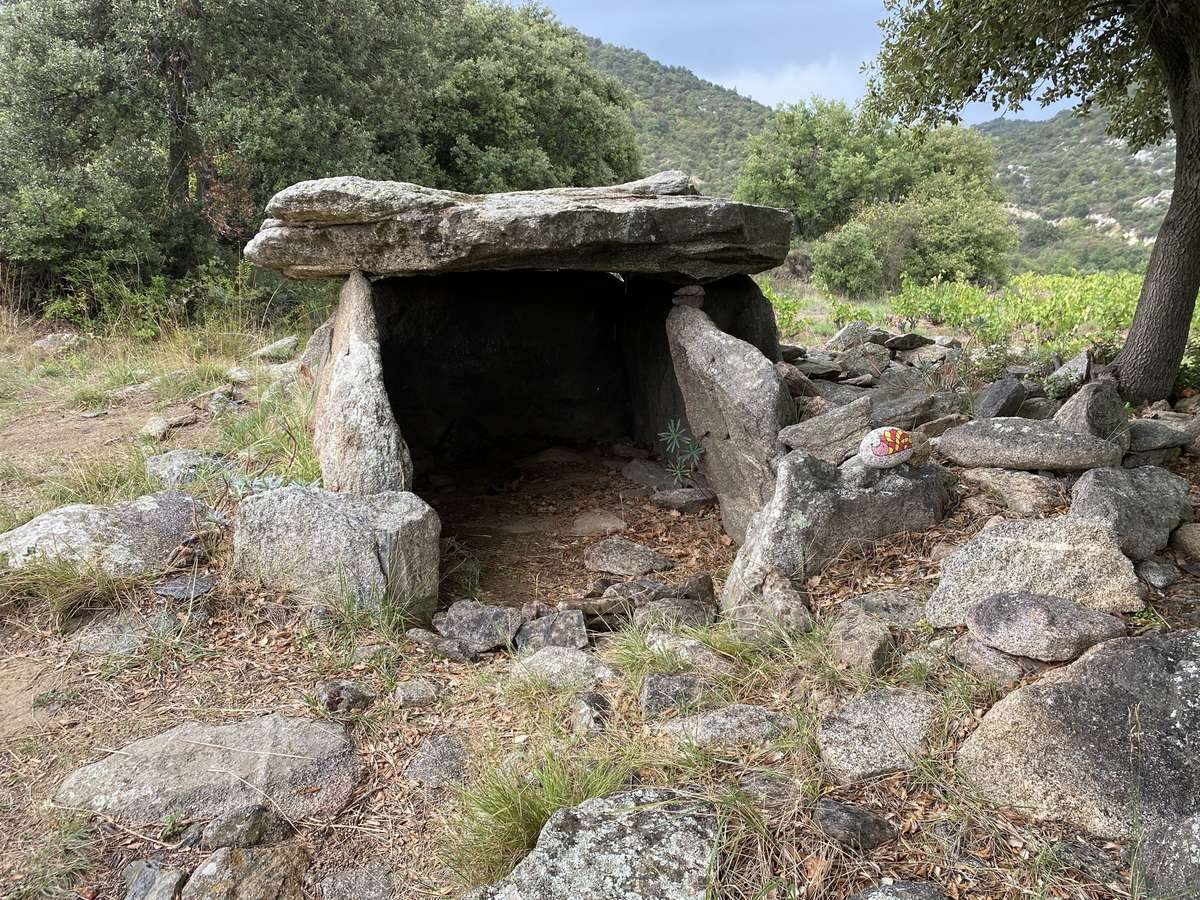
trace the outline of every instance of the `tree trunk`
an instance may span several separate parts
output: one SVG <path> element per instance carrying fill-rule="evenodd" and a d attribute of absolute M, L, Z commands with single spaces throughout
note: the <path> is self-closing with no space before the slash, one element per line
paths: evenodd
<path fill-rule="evenodd" d="M 1153 249 L 1130 331 L 1114 367 L 1122 392 L 1131 400 L 1152 401 L 1170 396 L 1185 351 L 1200 284 L 1200 17 L 1192 10 L 1182 13 L 1161 18 L 1150 27 L 1151 41 L 1164 76 L 1177 143 L 1173 196 Z"/>

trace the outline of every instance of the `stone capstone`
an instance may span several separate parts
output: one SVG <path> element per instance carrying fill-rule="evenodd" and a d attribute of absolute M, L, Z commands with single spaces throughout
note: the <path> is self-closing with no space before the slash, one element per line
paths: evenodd
<path fill-rule="evenodd" d="M 926 618 L 933 627 L 953 627 L 964 623 L 968 612 L 979 603 L 998 593 L 1025 592 L 1067 598 L 1083 607 L 1104 612 L 1136 612 L 1145 606 L 1131 561 L 1123 555 L 1111 526 L 1095 520 L 1071 516 L 1061 516 L 1049 519 L 1003 521 L 988 526 L 941 563 L 941 578 L 926 606 Z"/>
<path fill-rule="evenodd" d="M 773 462 L 784 451 L 779 439 L 780 430 L 795 421 L 795 405 L 771 361 L 755 346 L 721 331 L 703 311 L 688 307 L 674 307 L 666 320 L 670 351 L 693 438 L 705 449 L 699 464 L 710 488 L 718 495 L 724 529 L 736 541 L 742 541 L 750 517 L 767 502 L 774 482 Z"/>
<path fill-rule="evenodd" d="M 555 811 L 541 831 L 536 847 L 501 881 L 468 896 L 475 900 L 549 900 L 554 897 L 587 900 L 705 900 L 718 843 L 719 826 L 715 808 L 667 790 L 644 788 L 608 797 L 589 800 L 578 806 Z"/>
<path fill-rule="evenodd" d="M 434 509 L 414 494 L 391 491 L 361 496 L 304 487 L 286 487 L 248 496 L 239 503 L 234 518 L 233 569 L 241 575 L 315 598 L 343 597 L 371 609 L 387 602 L 419 609 L 430 607 L 438 592 L 440 556 L 440 522 Z"/>
<path fill-rule="evenodd" d="M 1117 535 L 1122 551 L 1134 560 L 1145 560 L 1168 545 L 1173 530 L 1192 517 L 1188 481 L 1161 468 L 1152 467 L 1094 469 L 1084 474 L 1073 487 L 1070 515 L 1101 520 L 1112 525 Z"/>
<path fill-rule="evenodd" d="M 1168 632 L 1110 641 L 1093 648 L 1077 661 L 1007 695 L 993 706 L 957 753 L 958 769 L 986 798 L 1034 817 L 1060 821 L 1108 839 L 1123 840 L 1176 823 L 1200 812 L 1200 758 L 1194 743 L 1200 728 L 1200 631 Z"/>
<path fill-rule="evenodd" d="M 1012 417 L 977 419 L 947 431 L 940 437 L 939 452 L 947 459 L 960 466 L 1034 470 L 1047 470 L 1059 472 L 1084 471 L 1092 468 L 1120 465 L 1123 452 L 1119 446 L 1090 434 L 1069 430 L 1054 420 L 1034 420 Z"/>
<path fill-rule="evenodd" d="M 113 577 L 134 577 L 155 574 L 171 567 L 172 553 L 209 518 L 209 510 L 205 505 L 181 493 L 166 492 L 108 505 L 73 504 L 44 513 L 17 528 L 0 535 L 0 562 L 16 570 L 40 563 L 64 563 L 85 568 L 93 566 Z"/>
<path fill-rule="evenodd" d="M 209 819 L 271 799 L 273 807 L 289 819 L 331 818 L 346 804 L 363 770 L 358 755 L 343 726 L 275 714 L 226 725 L 184 724 L 159 735 L 130 743 L 104 759 L 85 766 L 68 775 L 55 794 L 55 803 L 134 821 L 159 821 L 181 813 L 185 818 Z"/>
<path fill-rule="evenodd" d="M 359 270 L 376 275 L 404 275 L 482 270 L 559 269 L 651 275 L 678 280 L 712 280 L 739 273 L 753 274 L 780 265 L 788 252 L 793 220 L 786 211 L 699 196 L 692 181 L 681 172 L 665 172 L 643 180 L 609 187 L 554 189 L 474 196 L 411 184 L 341 177 L 302 182 L 277 193 L 268 203 L 266 221 L 244 252 L 253 263 L 295 277 L 330 277 Z"/>

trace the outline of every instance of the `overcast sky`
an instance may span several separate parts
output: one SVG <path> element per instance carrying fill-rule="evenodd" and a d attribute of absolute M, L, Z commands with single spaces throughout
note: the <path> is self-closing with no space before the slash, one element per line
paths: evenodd
<path fill-rule="evenodd" d="M 638 49 L 664 64 L 685 66 L 707 80 L 725 85 L 768 105 L 799 101 L 815 94 L 853 101 L 861 96 L 866 77 L 860 69 L 877 51 L 879 40 L 878 20 L 883 16 L 882 0 L 545 0 L 564 23 L 607 42 Z M 974 122 L 996 117 L 989 105 L 969 111 L 968 120 Z M 1053 113 L 1040 110 L 1035 103 L 1020 111 L 1021 118 L 1041 118 Z"/>

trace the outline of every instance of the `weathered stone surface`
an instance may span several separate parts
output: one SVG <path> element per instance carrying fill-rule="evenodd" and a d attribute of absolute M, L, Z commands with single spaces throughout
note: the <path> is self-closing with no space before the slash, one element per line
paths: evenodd
<path fill-rule="evenodd" d="M 783 381 L 789 393 L 793 398 L 804 397 L 816 397 L 820 395 L 809 377 L 796 366 L 787 362 L 776 362 L 775 369 Z"/>
<path fill-rule="evenodd" d="M 375 698 L 372 692 L 353 680 L 339 679 L 319 682 L 314 688 L 314 697 L 327 711 L 344 713 L 364 709 L 371 705 Z"/>
<path fill-rule="evenodd" d="M 126 866 L 121 875 L 127 888 L 125 900 L 176 900 L 187 878 L 187 873 L 179 869 L 164 867 L 158 860 L 149 859 L 135 861 Z"/>
<path fill-rule="evenodd" d="M 694 674 L 666 674 L 652 673 L 645 676 L 640 697 L 640 707 L 643 716 L 648 718 L 655 717 L 672 710 L 694 706 L 699 701 L 703 688 L 703 682 Z"/>
<path fill-rule="evenodd" d="M 804 592 L 796 589 L 789 578 L 777 569 L 772 569 L 766 575 L 755 593 L 753 603 L 746 603 L 726 611 L 734 617 L 736 631 L 743 639 L 763 641 L 806 633 L 812 630 L 814 623 Z"/>
<path fill-rule="evenodd" d="M 178 449 L 147 457 L 145 461 L 145 470 L 148 477 L 158 481 L 165 489 L 178 489 L 191 484 L 204 474 L 216 471 L 223 467 L 223 462 L 220 458 L 192 449 Z"/>
<path fill-rule="evenodd" d="M 594 692 L 584 692 L 577 695 L 572 702 L 572 723 L 573 731 L 577 734 L 585 736 L 597 734 L 603 731 L 611 717 L 612 709 L 610 701 L 601 694 Z"/>
<path fill-rule="evenodd" d="M 1128 468 L 1136 468 L 1152 466 L 1165 466 L 1182 456 L 1182 450 L 1179 446 L 1158 450 L 1130 453 L 1125 456 L 1123 465 Z"/>
<path fill-rule="evenodd" d="M 1194 562 L 1200 561 L 1200 523 L 1186 523 L 1178 527 L 1173 534 L 1170 542 L 1173 549 L 1182 554 L 1187 561 Z"/>
<path fill-rule="evenodd" d="M 847 405 L 834 408 L 828 412 L 784 428 L 779 434 L 779 440 L 790 449 L 803 451 L 834 465 L 838 465 L 857 452 L 860 441 L 870 428 L 872 401 L 870 397 L 863 397 Z"/>
<path fill-rule="evenodd" d="M 782 716 L 762 707 L 748 704 L 736 704 L 725 708 L 699 713 L 664 723 L 660 728 L 661 732 L 681 744 L 687 744 L 709 749 L 738 747 L 753 744 L 762 744 L 768 741 L 783 729 L 785 721 Z"/>
<path fill-rule="evenodd" d="M 316 382 L 320 379 L 321 372 L 331 354 L 333 333 L 337 312 L 317 328 L 313 332 L 298 360 L 298 369 Z"/>
<path fill-rule="evenodd" d="M 1128 840 L 1138 831 L 1154 829 L 1198 813 L 1200 757 L 1195 748 L 1195 736 L 1200 730 L 1200 632 L 1186 630 L 1112 641 L 1093 648 L 1077 661 L 1009 694 L 993 707 L 958 752 L 958 769 L 988 798 L 1034 816 L 1058 820 L 1109 839 Z"/>
<path fill-rule="evenodd" d="M 688 307 L 675 307 L 667 318 L 667 332 L 674 369 L 683 397 L 692 434 L 704 449 L 700 468 L 720 502 L 723 526 L 728 534 L 740 543 L 751 516 L 766 503 L 774 484 L 772 461 L 783 451 L 778 432 L 795 420 L 795 405 L 772 364 L 756 347 L 721 331 L 704 312 Z"/>
<path fill-rule="evenodd" d="M 512 646 L 518 632 L 525 623 L 520 611 L 514 608 L 489 605 L 475 600 L 460 600 L 433 617 L 433 626 L 442 636 L 462 642 L 476 654 Z"/>
<path fill-rule="evenodd" d="M 717 500 L 716 494 L 708 489 L 700 488 L 672 488 L 664 490 L 660 490 L 653 494 L 650 499 L 652 503 L 662 508 L 674 510 L 688 514 L 696 514 L 716 504 Z"/>
<path fill-rule="evenodd" d="M 853 895 L 849 900 L 947 900 L 947 895 L 937 886 L 929 883 L 906 881 L 895 881 L 889 884 L 881 884 L 867 890 L 859 892 Z"/>
<path fill-rule="evenodd" d="M 852 460 L 839 469 L 799 451 L 788 454 L 778 465 L 776 489 L 769 503 L 755 516 L 743 547 L 739 551 L 722 593 L 721 610 L 736 619 L 753 614 L 753 609 L 760 604 L 766 579 L 774 571 L 790 579 L 797 590 L 802 590 L 804 580 L 856 542 L 872 541 L 894 533 L 928 527 L 943 519 L 951 502 L 949 487 L 954 480 L 944 468 L 934 464 L 919 467 L 903 466 L 888 470 L 866 470 Z"/>
<path fill-rule="evenodd" d="M 951 654 L 956 662 L 966 670 L 982 680 L 993 682 L 1000 687 L 1007 687 L 1030 674 L 1041 671 L 1046 665 L 1035 660 L 1009 655 L 983 643 L 968 633 L 960 636 L 953 644 Z"/>
<path fill-rule="evenodd" d="M 1036 516 L 1061 506 L 1064 502 L 1064 488 L 1058 480 L 1030 472 L 993 468 L 966 468 L 960 474 L 960 478 L 966 483 L 978 485 L 988 495 L 1002 503 L 1013 512 L 1021 516 Z"/>
<path fill-rule="evenodd" d="M 635 458 L 626 463 L 621 470 L 622 476 L 631 481 L 659 491 L 672 489 L 678 487 L 675 476 L 662 464 L 648 460 Z"/>
<path fill-rule="evenodd" d="M 586 570 L 633 577 L 668 569 L 674 565 L 670 559 L 647 547 L 624 538 L 608 538 L 589 547 L 584 554 L 584 564 Z"/>
<path fill-rule="evenodd" d="M 969 421 L 969 417 L 960 413 L 951 413 L 923 423 L 915 427 L 917 431 L 929 438 L 939 437 L 952 428 L 959 426 Z"/>
<path fill-rule="evenodd" d="M 1179 581 L 1180 575 L 1180 569 L 1175 564 L 1164 560 L 1154 559 L 1145 559 L 1134 565 L 1137 576 L 1151 587 L 1160 590 L 1165 590 Z"/>
<path fill-rule="evenodd" d="M 473 900 L 615 900 L 706 900 L 711 864 L 717 850 L 719 828 L 715 808 L 666 790 L 645 788 L 591 801 L 554 813 L 542 829 L 536 846 L 505 879 L 471 896 Z"/>
<path fill-rule="evenodd" d="M 304 896 L 303 889 L 304 876 L 311 863 L 308 851 L 298 845 L 282 845 L 276 847 L 245 850 L 226 847 L 216 851 L 197 867 L 188 880 L 181 895 L 181 900 L 300 900 Z"/>
<path fill-rule="evenodd" d="M 32 342 L 31 348 L 45 355 L 55 355 L 77 349 L 84 342 L 78 334 L 71 332 L 54 332 Z"/>
<path fill-rule="evenodd" d="M 966 624 L 971 634 L 985 644 L 1010 655 L 1026 657 L 1048 662 L 1072 661 L 1094 644 L 1125 635 L 1124 621 L 1116 617 L 1084 608 L 1062 598 L 1026 593 L 1002 593 L 988 598 L 975 606 L 967 613 Z"/>
<path fill-rule="evenodd" d="M 878 378 L 891 362 L 891 353 L 881 345 L 868 342 L 853 348 L 845 350 L 836 354 L 833 362 L 841 371 L 850 376 L 858 376 L 869 375 Z"/>
<path fill-rule="evenodd" d="M 292 335 L 276 340 L 252 352 L 251 357 L 258 360 L 281 361 L 291 359 L 298 347 L 298 336 Z"/>
<path fill-rule="evenodd" d="M 869 323 L 861 320 L 854 320 L 843 326 L 830 338 L 825 342 L 824 349 L 828 351 L 843 351 L 859 347 L 868 342 L 872 329 Z"/>
<path fill-rule="evenodd" d="M 336 871 L 329 874 L 320 882 L 322 900 L 392 900 L 395 888 L 395 880 L 389 867 L 385 862 L 377 861 L 366 865 Z"/>
<path fill-rule="evenodd" d="M 947 431 L 940 437 L 939 452 L 953 463 L 968 467 L 990 467 L 1014 469 L 1064 471 L 1082 471 L 1092 468 L 1119 465 L 1123 452 L 1117 445 L 1089 434 L 1068 430 L 1055 422 L 1014 418 L 977 419 Z"/>
<path fill-rule="evenodd" d="M 1044 397 L 1033 397 L 1025 399 L 1014 414 L 1016 417 L 1037 420 L 1046 420 L 1053 419 L 1063 405 L 1059 401 Z"/>
<path fill-rule="evenodd" d="M 645 628 L 657 625 L 670 627 L 693 626 L 701 626 L 711 624 L 716 614 L 715 606 L 705 604 L 689 598 L 663 598 L 640 606 L 634 611 L 633 622 L 635 626 Z"/>
<path fill-rule="evenodd" d="M 827 642 L 831 659 L 836 663 L 847 668 L 873 674 L 880 672 L 888 664 L 896 642 L 886 622 L 856 609 L 850 609 L 838 617 L 830 631 Z"/>
<path fill-rule="evenodd" d="M 0 557 L 9 567 L 17 569 L 41 562 L 63 562 L 83 567 L 96 567 L 115 578 L 153 574 L 169 568 L 173 551 L 208 518 L 209 512 L 205 505 L 181 493 L 166 492 L 106 506 L 73 504 L 44 513 L 17 528 L 0 535 Z"/>
<path fill-rule="evenodd" d="M 990 384 L 976 397 L 974 405 L 975 418 L 1014 417 L 1027 396 L 1026 385 L 1019 379 L 1014 377 L 1006 377 Z"/>
<path fill-rule="evenodd" d="M 556 646 L 577 649 L 582 649 L 588 646 L 589 640 L 584 613 L 578 610 L 563 610 L 536 618 L 524 624 L 516 634 L 515 643 L 519 650 L 532 652 L 548 646 Z"/>
<path fill-rule="evenodd" d="M 673 657 L 686 666 L 705 673 L 718 674 L 730 674 L 734 669 L 726 659 L 698 640 L 674 633 L 661 628 L 653 628 L 647 633 L 646 640 L 647 647 L 653 652 Z"/>
<path fill-rule="evenodd" d="M 1122 551 L 1135 560 L 1144 560 L 1167 546 L 1172 531 L 1183 522 L 1192 519 L 1188 481 L 1158 467 L 1094 469 L 1084 474 L 1073 487 L 1070 515 L 1101 520 L 1112 525 L 1117 535 Z"/>
<path fill-rule="evenodd" d="M 1163 822 L 1147 836 L 1137 856 L 1138 868 L 1152 897 L 1173 898 L 1180 900 L 1192 900 L 1200 896 L 1200 811 L 1176 821 Z"/>
<path fill-rule="evenodd" d="M 711 280 L 738 273 L 751 274 L 780 265 L 788 251 L 792 221 L 785 211 L 700 196 L 684 173 L 665 172 L 643 180 L 610 187 L 558 189 L 472 196 L 400 182 L 378 182 L 350 176 L 297 183 L 275 195 L 268 204 L 266 221 L 244 252 L 253 263 L 296 277 L 327 277 L 357 270 L 382 275 L 514 269 L 566 269 L 653 275 L 681 279 Z"/>
<path fill-rule="evenodd" d="M 361 773 L 361 764 L 344 728 L 335 724 L 273 715 L 226 725 L 183 724 L 162 734 L 131 743 L 101 761 L 79 768 L 65 779 L 55 795 L 56 803 L 135 821 L 160 821 L 180 812 L 187 818 L 209 819 L 262 802 L 263 795 L 270 797 L 278 811 L 290 819 L 330 818 L 346 804 Z"/>
<path fill-rule="evenodd" d="M 815 806 L 813 813 L 814 824 L 827 836 L 845 846 L 862 851 L 868 851 L 882 844 L 895 839 L 897 835 L 896 829 L 881 817 L 861 807 L 843 803 L 823 797 Z"/>
<path fill-rule="evenodd" d="M 323 485 L 327 490 L 359 494 L 370 494 L 387 491 L 407 491 L 412 487 L 412 461 L 394 416 L 383 378 L 379 328 L 370 282 L 358 271 L 352 273 L 343 287 L 335 315 L 329 357 L 321 369 L 313 415 L 314 448 L 321 467 Z"/>
<path fill-rule="evenodd" d="M 405 633 L 405 637 L 417 645 L 440 657 L 461 662 L 475 662 L 478 658 L 478 653 L 465 643 L 459 640 L 445 637 L 434 632 L 421 628 L 410 628 Z"/>
<path fill-rule="evenodd" d="M 1054 417 L 1054 421 L 1068 430 L 1101 438 L 1115 444 L 1124 452 L 1130 447 L 1130 430 L 1128 416 L 1123 401 L 1113 384 L 1106 382 L 1093 382 L 1085 385 L 1061 407 Z"/>
<path fill-rule="evenodd" d="M 844 608 L 857 610 L 899 627 L 911 627 L 917 625 L 924 616 L 924 599 L 912 591 L 898 590 L 890 590 L 857 595 L 846 600 L 843 604 Z"/>
<path fill-rule="evenodd" d="M 578 514 L 574 519 L 569 530 L 572 535 L 582 536 L 603 535 L 615 533 L 623 530 L 628 526 L 620 515 L 609 510 L 597 509 L 591 509 Z"/>
<path fill-rule="evenodd" d="M 1186 431 L 1158 421 L 1147 419 L 1134 419 L 1129 423 L 1130 433 L 1129 453 L 1143 453 L 1185 446 L 1191 442 L 1192 436 Z"/>
<path fill-rule="evenodd" d="M 874 689 L 856 697 L 822 719 L 818 728 L 817 741 L 822 758 L 836 779 L 844 784 L 899 771 L 910 771 L 926 749 L 936 721 L 938 704 L 935 698 L 925 693 L 899 689 Z"/>
<path fill-rule="evenodd" d="M 417 677 L 406 681 L 397 683 L 392 695 L 393 700 L 399 709 L 409 709 L 427 707 L 436 703 L 440 693 L 438 687 L 432 682 L 425 678 Z"/>
<path fill-rule="evenodd" d="M 1006 592 L 1027 592 L 1072 599 L 1081 606 L 1103 612 L 1135 612 L 1144 605 L 1132 564 L 1121 552 L 1111 527 L 1095 520 L 1062 515 L 1051 519 L 1002 521 L 986 528 L 942 562 L 940 582 L 926 605 L 926 618 L 933 627 L 950 627 L 963 624 L 971 607 L 991 596 Z"/>
<path fill-rule="evenodd" d="M 933 343 L 932 339 L 917 333 L 910 332 L 894 336 L 885 341 L 884 346 L 888 349 L 895 352 L 900 352 L 914 350 L 920 347 L 929 345 Z"/>
<path fill-rule="evenodd" d="M 405 767 L 405 777 L 428 787 L 446 787 L 461 783 L 465 777 L 470 757 L 466 747 L 460 738 L 452 734 L 426 736 L 421 742 L 416 752 Z"/>
<path fill-rule="evenodd" d="M 419 609 L 432 603 L 438 592 L 440 556 L 440 521 L 432 508 L 411 492 L 388 492 L 359 496 L 301 487 L 286 487 L 245 497 L 235 512 L 233 566 L 238 574 L 321 599 L 341 595 L 367 606 L 377 606 L 386 595 L 395 602 L 410 604 Z"/>
<path fill-rule="evenodd" d="M 1046 388 L 1057 397 L 1069 396 L 1079 390 L 1090 377 L 1092 365 L 1092 357 L 1090 349 L 1085 349 L 1053 371 L 1045 380 Z"/>
<path fill-rule="evenodd" d="M 285 833 L 286 825 L 272 808 L 262 802 L 218 816 L 203 827 L 200 837 L 200 847 L 212 850 L 228 847 L 246 848 L 256 846 Z"/>
<path fill-rule="evenodd" d="M 516 679 L 532 678 L 546 681 L 551 687 L 565 687 L 591 691 L 598 683 L 615 678 L 615 673 L 593 655 L 577 649 L 553 646 L 547 646 L 528 656 L 519 658 L 514 663 L 512 677 Z"/>

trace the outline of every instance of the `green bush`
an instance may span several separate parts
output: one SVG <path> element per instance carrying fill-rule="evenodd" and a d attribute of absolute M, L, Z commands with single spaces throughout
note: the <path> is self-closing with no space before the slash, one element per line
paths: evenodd
<path fill-rule="evenodd" d="M 824 290 L 856 298 L 878 296 L 882 291 L 883 271 L 872 229 L 864 222 L 850 222 L 814 244 L 812 250 L 814 279 Z"/>

